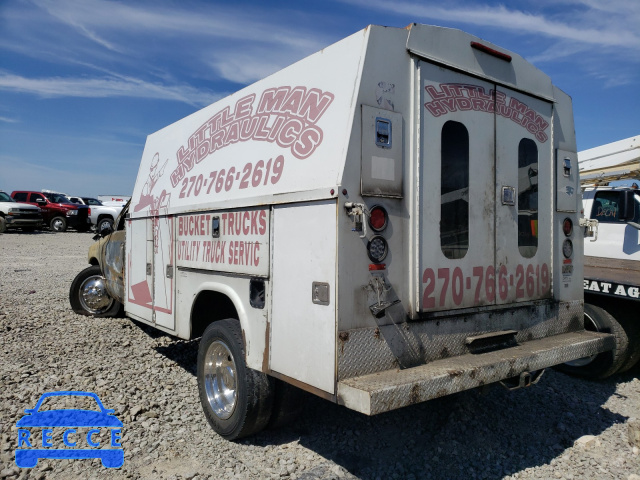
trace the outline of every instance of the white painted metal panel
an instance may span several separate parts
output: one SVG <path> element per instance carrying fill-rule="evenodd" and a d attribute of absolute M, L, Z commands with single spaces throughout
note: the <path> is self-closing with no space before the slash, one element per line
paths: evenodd
<path fill-rule="evenodd" d="M 551 129 L 552 104 L 499 86 L 496 101 L 496 285 L 496 304 L 502 304 L 539 299 L 549 297 L 552 280 L 552 224 L 553 200 L 552 181 L 553 175 Z M 503 187 L 515 188 L 515 205 L 505 205 L 502 196 Z M 534 150 L 537 154 L 537 161 L 519 168 L 519 159 L 523 159 Z"/>
<path fill-rule="evenodd" d="M 336 204 L 333 200 L 275 207 L 273 214 L 273 252 L 270 354 L 270 369 L 274 371 L 330 393 L 334 393 L 335 372 L 336 316 Z M 328 283 L 329 299 L 328 305 L 315 304 L 312 300 L 314 282 Z"/>
<path fill-rule="evenodd" d="M 445 310 L 492 304 L 494 288 L 490 283 L 493 276 L 494 260 L 494 211 L 495 207 L 494 168 L 494 136 L 492 84 L 440 67 L 421 61 L 421 149 L 419 211 L 420 271 L 422 287 L 421 310 L 428 311 Z M 468 133 L 468 152 L 469 157 L 468 188 L 441 195 L 441 164 L 443 128 L 448 121 L 464 125 Z M 469 229 L 465 232 L 460 232 L 460 236 L 468 235 L 468 249 L 462 258 L 446 258 L 441 245 L 441 233 L 443 222 L 441 205 L 465 201 L 468 205 Z M 463 171 L 454 175 L 464 175 Z"/>
<path fill-rule="evenodd" d="M 176 255 L 176 266 L 264 277 L 269 275 L 269 210 L 264 208 L 253 208 L 235 211 L 219 211 L 180 216 L 176 218 L 177 230 Z"/>
<path fill-rule="evenodd" d="M 153 249 L 151 219 L 139 219 L 137 220 L 128 220 L 126 227 L 127 231 L 126 240 L 126 260 L 127 264 L 125 306 L 126 312 L 149 322 L 153 322 L 152 311 L 153 293 L 152 271 L 147 269 L 147 265 L 151 267 L 153 260 L 152 255 Z"/>
<path fill-rule="evenodd" d="M 265 204 L 276 195 L 304 192 L 323 192 L 325 199 L 340 182 L 355 109 L 353 98 L 357 88 L 368 32 L 364 30 L 209 106 L 149 136 L 146 143 L 132 197 L 131 214 L 133 218 L 147 215 L 154 202 L 163 194 L 169 195 L 168 214 L 211 209 Z"/>
<path fill-rule="evenodd" d="M 153 276 L 154 280 L 153 299 L 153 306 L 155 323 L 168 329 L 174 330 L 174 320 L 175 314 L 174 307 L 175 293 L 174 286 L 175 268 L 174 255 L 175 243 L 174 216 L 163 215 L 161 210 L 161 216 L 151 218 L 153 225 Z"/>

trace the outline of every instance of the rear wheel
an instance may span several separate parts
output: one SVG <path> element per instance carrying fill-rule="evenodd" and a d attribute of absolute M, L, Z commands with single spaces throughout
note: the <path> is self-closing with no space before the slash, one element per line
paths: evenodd
<path fill-rule="evenodd" d="M 265 374 L 248 368 L 245 362 L 242 334 L 238 320 L 227 319 L 212 323 L 206 329 L 200 341 L 198 353 L 197 374 L 200 400 L 206 417 L 212 428 L 223 437 L 229 440 L 235 440 L 258 432 L 266 426 L 270 418 L 273 400 L 273 380 Z"/>
<path fill-rule="evenodd" d="M 90 266 L 82 271 L 76 276 L 71 285 L 69 294 L 69 298 L 72 309 L 77 313 L 82 315 L 98 317 L 114 317 L 118 315 L 122 308 L 122 304 L 108 295 L 105 285 L 105 278 L 103 277 L 99 266 Z"/>
<path fill-rule="evenodd" d="M 613 350 L 589 357 L 582 358 L 557 366 L 558 370 L 568 374 L 595 379 L 604 379 L 615 373 L 625 364 L 629 356 L 629 340 L 625 331 L 617 320 L 604 309 L 590 304 L 585 304 L 584 309 L 585 330 L 614 334 L 615 340 L 615 346 Z"/>
<path fill-rule="evenodd" d="M 49 226 L 52 231 L 57 232 L 65 232 L 67 228 L 67 223 L 65 218 L 63 217 L 57 216 L 59 217 L 55 217 L 50 221 Z"/>
<path fill-rule="evenodd" d="M 6 232 L 7 228 L 6 225 L 6 221 L 4 217 L 0 216 L 0 233 L 2 233 Z"/>

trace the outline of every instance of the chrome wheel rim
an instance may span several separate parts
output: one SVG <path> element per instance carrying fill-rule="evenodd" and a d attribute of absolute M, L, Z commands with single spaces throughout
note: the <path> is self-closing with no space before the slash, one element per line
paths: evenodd
<path fill-rule="evenodd" d="M 237 399 L 237 372 L 234 358 L 228 346 L 221 340 L 217 340 L 208 347 L 205 357 L 204 370 L 204 383 L 208 402 L 215 415 L 221 419 L 228 419 L 232 415 L 236 405 Z"/>
<path fill-rule="evenodd" d="M 63 227 L 63 222 L 60 220 L 55 220 L 52 225 L 54 230 L 57 231 L 61 231 Z"/>
<path fill-rule="evenodd" d="M 571 367 L 582 367 L 587 365 L 591 363 L 595 359 L 597 355 L 591 355 L 593 356 L 584 357 L 568 362 L 565 364 Z M 584 317 L 584 322 L 585 330 L 590 331 L 598 332 L 599 330 L 597 325 L 593 319 L 585 312 Z"/>
<path fill-rule="evenodd" d="M 101 276 L 93 276 L 88 278 L 81 284 L 80 288 L 79 299 L 82 306 L 86 311 L 92 314 L 100 314 L 109 309 L 113 303 L 113 299 L 108 295 L 105 286 L 105 279 Z"/>

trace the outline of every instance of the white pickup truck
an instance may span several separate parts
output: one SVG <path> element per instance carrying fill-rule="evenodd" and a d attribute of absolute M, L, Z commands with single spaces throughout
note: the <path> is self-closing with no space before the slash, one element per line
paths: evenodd
<path fill-rule="evenodd" d="M 584 240 L 584 280 L 585 326 L 588 330 L 601 331 L 615 334 L 618 340 L 616 349 L 596 356 L 583 358 L 560 367 L 564 371 L 591 378 L 602 378 L 631 369 L 640 359 L 640 320 L 637 313 L 640 306 L 640 192 L 637 188 L 640 171 L 640 135 L 592 149 L 579 152 L 579 165 L 583 190 L 583 206 L 585 219 L 598 221 L 597 234 Z"/>
<path fill-rule="evenodd" d="M 8 228 L 20 228 L 24 231 L 32 231 L 42 226 L 43 221 L 41 211 L 38 207 L 29 204 L 19 203 L 12 199 L 10 195 L 3 191 L 0 191 L 0 233 L 4 233 Z"/>
<path fill-rule="evenodd" d="M 69 198 L 72 202 L 89 206 L 91 210 L 90 216 L 91 222 L 96 227 L 96 231 L 99 232 L 106 228 L 112 228 L 115 220 L 120 213 L 124 205 L 104 205 L 99 199 L 88 197 L 69 196 Z"/>

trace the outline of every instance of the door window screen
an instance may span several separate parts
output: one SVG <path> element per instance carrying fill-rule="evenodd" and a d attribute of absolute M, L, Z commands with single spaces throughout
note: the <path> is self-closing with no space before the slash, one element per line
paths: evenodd
<path fill-rule="evenodd" d="M 467 128 L 461 123 L 453 121 L 448 121 L 443 125 L 441 139 L 441 206 L 440 229 L 441 248 L 444 255 L 451 260 L 465 257 L 469 247 L 469 137 Z"/>
<path fill-rule="evenodd" d="M 521 255 L 526 258 L 532 258 L 536 254 L 538 246 L 538 151 L 536 143 L 532 140 L 524 137 L 519 143 L 518 152 L 518 247 Z"/>

